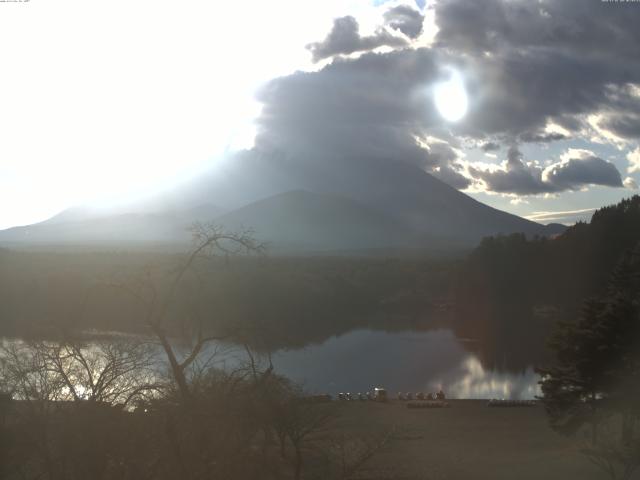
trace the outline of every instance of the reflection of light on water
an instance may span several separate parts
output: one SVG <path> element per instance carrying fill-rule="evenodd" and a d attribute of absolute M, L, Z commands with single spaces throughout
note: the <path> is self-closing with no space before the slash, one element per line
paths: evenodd
<path fill-rule="evenodd" d="M 531 368 L 520 374 L 488 370 L 484 368 L 476 356 L 469 354 L 462 345 L 475 339 L 457 339 L 450 330 L 390 333 L 370 330 L 356 330 L 328 339 L 322 343 L 296 349 L 285 349 L 273 352 L 272 359 L 276 372 L 302 384 L 306 390 L 316 393 L 361 392 L 368 391 L 374 386 L 384 386 L 390 391 L 433 392 L 443 389 L 450 398 L 482 398 L 531 399 L 540 393 L 537 383 L 539 378 Z M 247 353 L 242 347 L 214 342 L 206 347 L 192 367 L 194 375 L 209 368 L 231 371 L 247 365 Z M 122 339 L 142 340 L 148 345 L 150 365 L 144 371 L 150 378 L 136 378 L 143 382 L 155 378 L 165 378 L 170 374 L 165 354 L 160 346 L 147 343 L 148 338 L 126 337 Z M 86 398 L 92 393 L 83 386 L 90 384 L 86 382 L 74 382 L 76 397 Z M 181 360 L 190 353 L 190 345 L 176 342 L 174 352 Z M 86 350 L 90 357 L 100 358 L 100 341 L 87 343 Z M 0 346 L 23 345 L 20 340 L 4 340 L 0 337 Z M 269 360 L 253 352 L 254 359 L 266 369 Z M 71 389 L 67 388 L 61 392 L 65 399 L 74 395 Z M 96 362 L 95 367 L 103 368 L 102 363 Z"/>
<path fill-rule="evenodd" d="M 459 379 L 448 385 L 444 385 L 449 396 L 453 398 L 473 398 L 484 399 L 493 398 L 516 399 L 532 399 L 541 393 L 537 383 L 540 377 L 529 367 L 523 374 L 517 374 L 485 370 L 479 361 L 474 355 L 464 360 L 460 366 L 462 373 Z M 440 383 L 435 382 L 433 386 L 439 387 Z"/>

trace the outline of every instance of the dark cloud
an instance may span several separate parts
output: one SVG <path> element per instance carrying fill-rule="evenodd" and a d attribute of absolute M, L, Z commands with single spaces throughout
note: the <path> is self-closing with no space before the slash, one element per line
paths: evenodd
<path fill-rule="evenodd" d="M 438 53 L 427 49 L 418 51 L 406 50 L 384 54 L 366 54 L 355 60 L 335 61 L 316 73 L 298 73 L 271 81 L 259 94 L 259 100 L 264 104 L 263 113 L 258 121 L 259 132 L 256 142 L 258 146 L 266 145 L 306 155 L 310 152 L 321 151 L 326 158 L 385 158 L 420 165 L 425 162 L 426 150 L 417 145 L 415 137 L 442 123 L 429 96 L 424 93 L 425 86 L 431 84 L 440 77 Z"/>
<path fill-rule="evenodd" d="M 471 186 L 473 180 L 460 173 L 460 170 L 453 166 L 445 165 L 429 172 L 435 177 L 453 187 L 460 190 L 463 190 Z"/>
<path fill-rule="evenodd" d="M 574 59 L 558 53 L 508 54 L 486 60 L 461 58 L 442 49 L 422 49 L 389 52 L 385 54 L 365 54 L 357 59 L 339 60 L 314 73 L 298 73 L 272 81 L 259 95 L 264 107 L 259 123 L 258 147 L 279 148 L 308 158 L 310 152 L 322 152 L 325 165 L 333 162 L 340 168 L 353 159 L 383 159 L 408 163 L 421 167 L 456 188 L 468 188 L 470 180 L 463 172 L 454 150 L 444 151 L 443 143 L 420 144 L 416 139 L 431 136 L 449 141 L 461 135 L 479 139 L 488 137 L 509 138 L 538 143 L 564 139 L 562 134 L 544 133 L 543 126 L 552 118 L 566 128 L 573 116 L 596 111 L 607 105 L 609 84 L 626 82 L 629 68 L 599 60 L 594 64 L 591 60 Z M 543 182 L 541 168 L 523 164 L 518 149 L 509 150 L 508 169 L 491 172 L 469 169 L 473 177 L 484 181 L 488 189 L 497 192 L 531 194 L 555 192 L 589 184 L 619 186 L 619 177 L 586 177 L 586 167 L 597 174 L 612 173 L 613 166 L 605 162 L 604 169 L 597 171 L 593 169 L 602 160 L 556 167 L 564 172 L 554 182 Z M 451 65 L 463 73 L 470 98 L 476 100 L 468 115 L 456 124 L 446 124 L 434 108 L 428 87 L 440 80 Z M 581 166 L 581 175 L 574 183 L 562 180 Z M 484 150 L 490 151 L 498 146 L 488 141 Z"/>
<path fill-rule="evenodd" d="M 529 51 L 506 51 L 492 56 L 467 59 L 465 65 L 468 71 L 466 80 L 471 98 L 474 102 L 465 122 L 470 134 L 506 134 L 514 138 L 527 132 L 543 131 L 548 121 L 563 118 L 566 124 L 568 118 L 592 113 L 609 107 L 609 86 L 626 84 L 631 81 L 640 82 L 640 65 L 620 61 L 613 57 L 596 59 L 572 55 L 566 52 L 535 50 Z"/>
<path fill-rule="evenodd" d="M 357 59 L 336 61 L 318 72 L 300 73 L 274 80 L 261 92 L 260 99 L 264 104 L 264 116 L 259 120 L 266 139 L 288 146 L 304 144 L 309 148 L 320 146 L 350 154 L 371 154 L 379 151 L 400 158 L 408 151 L 416 152 L 414 138 L 416 134 L 446 131 L 454 135 L 481 138 L 500 136 L 539 142 L 560 139 L 557 134 L 532 134 L 527 132 L 540 132 L 549 120 L 557 118 L 566 120 L 572 116 L 587 114 L 607 106 L 606 85 L 617 82 L 626 82 L 631 67 L 577 59 L 554 53 L 514 54 L 485 60 L 461 58 L 439 49 L 396 50 L 385 54 L 366 54 Z M 462 72 L 471 103 L 468 115 L 456 124 L 446 124 L 434 108 L 428 88 L 445 76 L 446 68 L 452 66 Z"/>
<path fill-rule="evenodd" d="M 608 85 L 606 89 L 607 101 L 607 108 L 600 112 L 599 127 L 612 133 L 615 135 L 624 139 L 640 139 L 640 85 L 636 81 L 636 85 L 629 83 L 620 85 L 612 84 Z"/>
<path fill-rule="evenodd" d="M 441 140 L 432 140 L 431 143 L 426 144 L 421 151 L 423 162 L 420 167 L 434 176 L 457 189 L 466 189 L 471 185 L 472 180 L 461 173 L 463 169 L 462 165 L 459 161 L 459 155 L 449 143 Z"/>
<path fill-rule="evenodd" d="M 563 140 L 567 138 L 567 136 L 561 133 L 537 133 L 525 132 L 519 136 L 521 142 L 530 143 L 547 143 L 555 141 Z"/>
<path fill-rule="evenodd" d="M 515 193 L 523 195 L 537 194 L 549 191 L 542 181 L 542 169 L 536 167 L 532 168 L 524 164 L 522 160 L 522 155 L 520 151 L 517 147 L 513 146 L 508 149 L 506 165 L 503 169 L 495 170 L 483 170 L 472 167 L 469 167 L 469 171 L 474 178 L 482 180 L 489 191 L 504 193 Z"/>
<path fill-rule="evenodd" d="M 370 36 L 360 36 L 358 23 L 354 17 L 350 16 L 345 16 L 334 20 L 333 26 L 327 37 L 321 42 L 310 43 L 306 48 L 311 51 L 314 62 L 337 55 L 372 50 L 382 46 L 399 47 L 406 46 L 408 43 L 404 38 L 398 37 L 391 34 L 383 28 L 378 28 L 374 34 Z"/>
<path fill-rule="evenodd" d="M 502 147 L 497 143 L 489 141 L 481 145 L 481 149 L 486 152 L 495 151 L 499 150 Z"/>
<path fill-rule="evenodd" d="M 475 181 L 482 181 L 490 191 L 528 195 L 573 190 L 589 185 L 620 186 L 622 182 L 615 166 L 597 157 L 576 157 L 547 167 L 525 162 L 516 146 L 509 149 L 503 166 L 493 169 L 465 167 L 459 153 L 460 143 L 479 145 L 485 151 L 499 150 L 500 144 L 543 143 L 567 139 L 563 134 L 544 131 L 550 121 L 566 129 L 570 138 L 579 138 L 589 115 L 600 114 L 601 126 L 625 138 L 639 138 L 640 98 L 636 85 L 640 85 L 640 62 L 631 61 L 640 44 L 630 9 L 596 2 L 512 0 L 508 2 L 453 0 L 436 4 L 436 23 L 440 28 L 434 47 L 396 50 L 384 54 L 368 52 L 355 59 L 338 58 L 317 72 L 300 72 L 271 81 L 258 95 L 264 109 L 258 121 L 257 152 L 283 151 L 287 159 L 287 171 L 309 172 L 321 179 L 321 172 L 331 172 L 333 182 L 365 178 L 364 170 L 385 169 L 390 165 L 408 165 L 421 168 L 456 188 L 465 188 Z M 381 45 L 404 46 L 407 41 L 381 30 L 371 37 L 360 37 L 356 20 L 348 16 L 337 20 L 328 38 L 309 47 L 316 60 L 340 54 L 369 50 Z M 460 73 L 469 97 L 468 115 L 456 123 L 446 123 L 434 108 L 431 87 L 449 76 L 451 69 Z M 400 30 L 398 15 L 397 6 L 386 17 L 389 26 Z M 588 26 L 599 42 L 588 38 Z"/>
<path fill-rule="evenodd" d="M 640 31 L 637 27 L 640 11 L 632 4 L 613 5 L 595 0 L 561 0 L 538 2 L 519 0 L 506 1 L 496 0 L 475 1 L 469 0 L 439 1 L 435 7 L 436 23 L 439 29 L 435 47 L 467 58 L 479 81 L 487 82 L 478 89 L 477 108 L 473 111 L 474 121 L 484 131 L 506 133 L 516 140 L 519 135 L 525 135 L 520 141 L 529 141 L 526 135 L 532 135 L 531 140 L 537 143 L 557 139 L 528 133 L 542 131 L 547 121 L 551 120 L 572 132 L 579 132 L 583 124 L 581 116 L 599 111 L 627 111 L 633 104 L 638 112 L 640 98 L 628 94 L 629 83 L 640 83 Z M 627 118 L 617 120 L 620 135 L 639 137 Z"/>
<path fill-rule="evenodd" d="M 477 137 L 500 135 L 519 141 L 540 143 L 562 139 L 559 134 L 541 134 L 549 120 L 559 124 L 571 132 L 577 132 L 584 126 L 581 118 L 587 114 L 609 109 L 614 101 L 617 111 L 631 104 L 629 94 L 612 99 L 612 89 L 620 89 L 631 83 L 640 83 L 640 64 L 619 56 L 618 51 L 611 48 L 606 55 L 593 55 L 583 50 L 581 42 L 576 41 L 578 50 L 541 46 L 533 30 L 512 45 L 508 42 L 495 47 L 489 56 L 483 54 L 473 55 L 485 34 L 493 29 L 500 38 L 507 38 L 511 29 L 528 29 L 531 22 L 552 22 L 545 13 L 541 14 L 537 3 L 520 0 L 509 1 L 507 6 L 495 0 L 484 2 L 455 0 L 436 5 L 436 21 L 446 26 L 438 35 L 438 47 L 403 52 L 392 52 L 376 62 L 376 72 L 369 71 L 372 60 L 352 61 L 349 68 L 351 76 L 375 75 L 407 75 L 412 88 L 427 87 L 429 78 L 421 77 L 420 67 L 408 68 L 403 64 L 399 73 L 394 70 L 401 61 L 411 66 L 423 61 L 430 63 L 435 57 L 437 64 L 430 78 L 434 78 L 445 65 L 461 71 L 470 99 L 470 109 L 465 119 L 450 127 L 454 134 Z M 617 32 L 612 38 L 634 38 L 635 33 L 626 31 L 632 26 L 624 15 L 604 16 L 604 21 L 610 23 L 609 28 Z M 571 16 L 572 9 L 558 7 L 556 2 L 545 2 L 542 6 L 557 15 L 564 15 L 564 20 L 555 17 L 554 23 L 570 24 L 575 21 Z M 631 116 L 623 120 L 619 118 L 620 127 L 632 134 Z M 467 23 L 474 21 L 476 11 L 484 12 L 478 18 L 479 27 Z M 382 94 L 387 98 L 399 92 L 387 91 Z M 357 44 L 356 36 L 351 35 L 351 41 L 341 43 Z M 492 20 L 493 16 L 504 17 L 504 21 Z M 469 13 L 456 16 L 451 13 L 460 11 Z M 621 20 L 621 25 L 612 25 L 613 20 Z M 469 41 L 469 45 L 462 43 L 458 36 Z M 404 96 L 399 93 L 399 103 L 404 101 Z M 577 8 L 576 12 L 585 12 L 585 8 Z M 492 26 L 492 22 L 498 22 L 501 26 Z M 630 47 L 620 48 L 623 53 Z"/>
<path fill-rule="evenodd" d="M 613 164 L 595 156 L 589 156 L 585 158 L 572 158 L 554 165 L 544 170 L 544 179 L 545 183 L 552 185 L 558 190 L 574 190 L 586 185 L 601 185 L 613 187 L 622 187 L 623 185 L 620 173 Z"/>
<path fill-rule="evenodd" d="M 526 0 L 507 1 L 497 0 L 449 0 L 438 2 L 435 7 L 436 21 L 439 29 L 436 40 L 438 44 L 468 53 L 497 52 L 507 49 L 550 49 L 554 51 L 563 50 L 585 56 L 603 55 L 637 59 L 640 55 L 640 31 L 637 27 L 639 15 L 637 7 L 630 2 L 613 5 L 599 0 L 560 0 L 539 2 Z"/>
<path fill-rule="evenodd" d="M 636 115 L 625 113 L 621 114 L 610 114 L 601 125 L 605 129 L 610 131 L 620 137 L 630 139 L 636 139 L 640 138 L 640 115 Z"/>
<path fill-rule="evenodd" d="M 534 164 L 528 164 L 523 161 L 522 153 L 517 147 L 513 146 L 508 150 L 507 159 L 503 168 L 495 170 L 484 170 L 472 167 L 468 168 L 473 177 L 482 180 L 488 190 L 501 193 L 508 193 L 522 195 L 531 195 L 547 193 L 554 193 L 570 190 L 576 190 L 589 185 L 598 185 L 622 188 L 623 184 L 620 173 L 613 164 L 593 155 L 589 152 L 575 152 L 568 158 L 544 168 Z"/>
<path fill-rule="evenodd" d="M 423 30 L 424 16 L 418 11 L 406 5 L 402 5 L 389 9 L 384 15 L 385 23 L 392 28 L 400 31 L 410 38 L 413 39 L 419 37 Z"/>

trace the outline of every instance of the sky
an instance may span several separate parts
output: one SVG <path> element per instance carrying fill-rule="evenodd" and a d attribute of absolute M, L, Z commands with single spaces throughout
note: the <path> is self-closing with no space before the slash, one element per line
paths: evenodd
<path fill-rule="evenodd" d="M 366 158 L 413 164 L 484 203 L 544 223 L 584 220 L 597 208 L 637 193 L 640 173 L 640 3 L 615 3 L 596 0 L 450 0 L 446 1 L 284 0 L 235 2 L 114 0 L 109 2 L 31 0 L 27 2 L 0 2 L 0 213 L 0 229 L 41 221 L 72 205 L 104 205 L 156 192 L 237 158 L 273 152 L 338 169 L 355 157 L 359 168 L 367 168 Z"/>

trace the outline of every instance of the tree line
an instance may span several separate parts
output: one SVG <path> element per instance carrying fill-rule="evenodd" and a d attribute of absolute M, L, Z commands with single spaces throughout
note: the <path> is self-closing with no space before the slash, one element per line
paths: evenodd
<path fill-rule="evenodd" d="M 533 362 L 539 363 L 549 359 L 545 341 L 557 320 L 574 318 L 579 315 L 583 300 L 601 294 L 606 288 L 611 274 L 622 257 L 640 242 L 640 196 L 636 195 L 617 204 L 597 210 L 589 223 L 579 222 L 555 238 L 538 237 L 530 238 L 517 234 L 485 238 L 461 266 L 454 285 L 455 328 L 459 335 L 480 339 L 494 356 L 483 359 L 490 366 L 500 367 L 504 358 L 512 368 L 521 369 Z"/>
<path fill-rule="evenodd" d="M 553 429 L 576 440 L 582 453 L 613 480 L 631 478 L 640 466 L 640 195 L 595 211 L 590 223 L 578 223 L 556 238 L 526 238 L 523 234 L 486 238 L 463 265 L 456 286 L 456 328 L 460 334 L 472 335 L 492 343 L 496 351 L 504 352 L 521 367 L 536 362 L 541 379 L 542 401 Z M 498 367 L 500 359 L 487 359 Z"/>
<path fill-rule="evenodd" d="M 583 303 L 581 313 L 574 319 L 558 322 L 548 344 L 555 359 L 548 365 L 537 370 L 541 377 L 542 399 L 553 428 L 562 434 L 581 437 L 581 451 L 614 480 L 631 478 L 640 465 L 640 243 L 636 248 L 625 253 L 611 275 L 607 286 L 599 295 L 588 298 Z"/>
<path fill-rule="evenodd" d="M 190 276 L 184 279 L 175 301 L 167 313 L 166 328 L 175 336 L 181 335 L 185 318 L 198 318 L 219 331 L 242 324 L 260 326 L 262 336 L 252 345 L 257 349 L 295 347 L 321 342 L 334 335 L 365 327 L 388 329 L 412 328 L 417 322 L 424 326 L 438 313 L 440 305 L 448 301 L 455 262 L 434 259 L 300 258 L 219 255 L 199 262 L 197 266 L 201 280 Z M 0 335 L 26 337 L 54 333 L 60 328 L 138 333 L 145 332 L 137 320 L 144 312 L 142 305 L 115 287 L 122 284 L 141 284 L 140 272 L 159 286 L 167 288 L 181 255 L 165 253 L 135 252 L 91 252 L 63 253 L 48 251 L 0 251 Z"/>

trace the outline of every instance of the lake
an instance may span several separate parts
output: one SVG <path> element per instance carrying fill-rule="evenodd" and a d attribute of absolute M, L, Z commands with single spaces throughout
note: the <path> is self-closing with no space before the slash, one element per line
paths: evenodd
<path fill-rule="evenodd" d="M 398 392 L 433 392 L 442 388 L 449 398 L 480 398 L 531 399 L 540 393 L 537 383 L 539 378 L 531 367 L 520 373 L 485 369 L 477 356 L 464 347 L 466 342 L 457 338 L 450 330 L 444 329 L 422 332 L 390 332 L 362 329 L 331 338 L 320 344 L 298 349 L 281 350 L 272 355 L 272 360 L 276 371 L 303 385 L 306 390 L 312 393 L 328 393 L 335 395 L 340 392 L 349 392 L 353 393 L 371 391 L 375 385 L 385 387 L 393 397 Z"/>
<path fill-rule="evenodd" d="M 272 361 L 276 372 L 298 382 L 309 393 L 328 393 L 336 396 L 339 392 L 364 393 L 378 387 L 385 387 L 393 398 L 397 392 L 433 392 L 443 389 L 449 398 L 472 399 L 504 398 L 509 399 L 532 399 L 541 393 L 537 384 L 539 377 L 530 367 L 518 372 L 485 368 L 478 356 L 472 352 L 476 342 L 457 338 L 451 330 L 445 329 L 418 331 L 387 332 L 382 330 L 358 329 L 303 348 L 282 349 L 272 353 Z M 204 359 L 216 352 L 214 365 L 220 368 L 232 369 L 249 360 L 243 348 L 233 345 L 211 344 L 201 352 Z M 158 345 L 158 364 L 164 369 L 165 354 Z M 185 348 L 176 343 L 175 349 L 178 354 Z M 117 336 L 110 336 L 108 341 L 116 341 Z M 4 339 L 3 343 L 19 341 Z"/>

